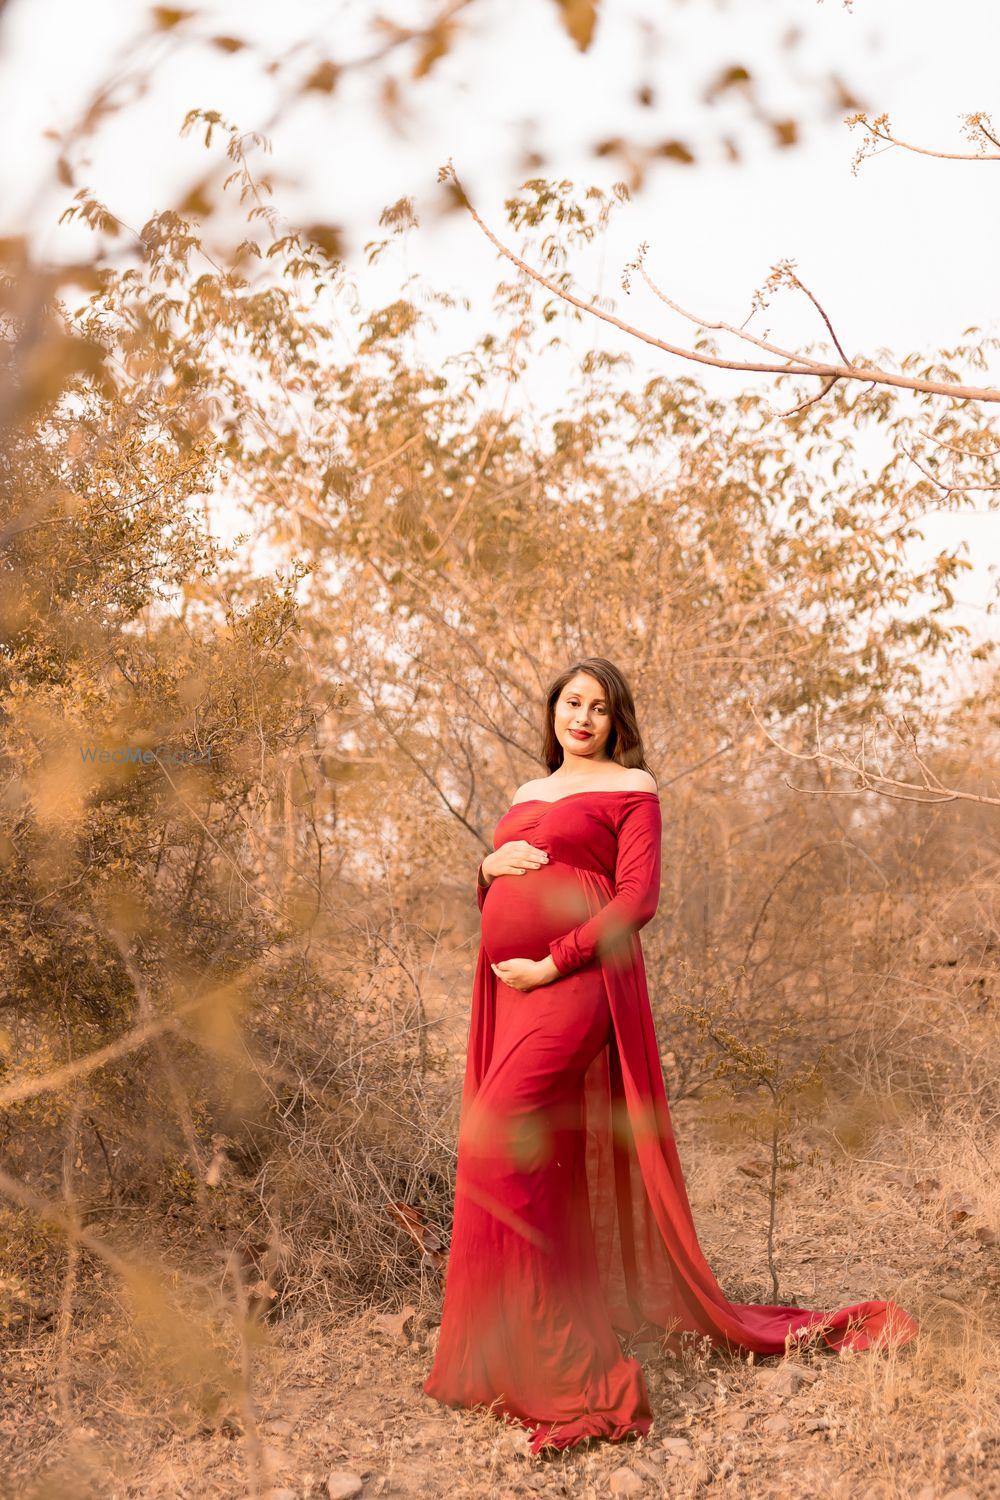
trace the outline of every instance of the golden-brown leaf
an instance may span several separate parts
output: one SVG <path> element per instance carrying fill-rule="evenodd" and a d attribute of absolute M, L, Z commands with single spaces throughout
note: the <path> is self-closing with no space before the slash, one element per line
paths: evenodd
<path fill-rule="evenodd" d="M 562 25 L 581 51 L 586 51 L 592 42 L 596 24 L 600 0 L 555 0 L 561 15 Z"/>

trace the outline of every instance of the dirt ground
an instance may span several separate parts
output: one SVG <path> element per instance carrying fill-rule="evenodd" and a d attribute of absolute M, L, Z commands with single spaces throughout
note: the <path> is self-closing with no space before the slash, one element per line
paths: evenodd
<path fill-rule="evenodd" d="M 252 1358 L 252 1398 L 212 1423 L 184 1421 L 131 1385 L 96 1315 L 79 1319 L 60 1368 L 54 1331 L 28 1331 L 7 1344 L 0 1410 L 3 1500 L 127 1500 L 241 1500 L 249 1496 L 286 1500 L 387 1496 L 451 1497 L 608 1496 L 830 1497 L 834 1500 L 976 1500 L 1000 1495 L 1000 1251 L 996 1244 L 996 1172 L 957 1125 L 924 1134 L 920 1125 L 867 1143 L 864 1152 L 801 1169 L 781 1202 L 779 1223 L 780 1301 L 827 1309 L 872 1297 L 892 1297 L 920 1320 L 921 1335 L 898 1352 L 843 1354 L 809 1347 L 788 1358 L 746 1362 L 694 1347 L 678 1360 L 652 1345 L 640 1348 L 655 1415 L 648 1438 L 530 1454 L 525 1432 L 487 1413 L 444 1409 L 420 1390 L 436 1341 L 441 1292 L 436 1273 L 428 1272 L 421 1293 L 393 1313 L 369 1311 L 342 1325 L 300 1312 L 266 1329 Z M 768 1281 L 746 1274 L 762 1267 L 766 1212 L 752 1149 L 713 1145 L 693 1107 L 674 1118 L 702 1244 L 732 1300 L 770 1301 Z"/>

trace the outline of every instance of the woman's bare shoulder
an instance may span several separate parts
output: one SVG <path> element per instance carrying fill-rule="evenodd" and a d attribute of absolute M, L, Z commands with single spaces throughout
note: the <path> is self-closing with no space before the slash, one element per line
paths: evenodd
<path fill-rule="evenodd" d="M 549 778 L 545 777 L 528 781 L 517 788 L 511 802 L 512 806 L 522 801 L 530 800 L 536 796 L 546 796 L 540 789 Z"/>
<path fill-rule="evenodd" d="M 623 779 L 623 786 L 624 790 L 658 793 L 658 788 L 655 780 L 649 771 L 638 768 L 632 768 L 627 771 L 627 780 Z"/>

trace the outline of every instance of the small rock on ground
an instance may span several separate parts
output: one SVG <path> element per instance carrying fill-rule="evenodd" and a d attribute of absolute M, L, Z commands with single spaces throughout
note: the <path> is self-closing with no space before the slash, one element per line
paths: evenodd
<path fill-rule="evenodd" d="M 291 1460 L 288 1453 L 283 1449 L 271 1444 L 264 1444 L 261 1449 L 261 1457 L 264 1466 L 271 1475 L 275 1474 L 288 1467 Z"/>
<path fill-rule="evenodd" d="M 637 1496 L 642 1494 L 644 1488 L 642 1480 L 638 1474 L 628 1467 L 623 1466 L 614 1470 L 610 1475 L 609 1486 L 611 1495 L 630 1496 Z"/>
<path fill-rule="evenodd" d="M 678 1458 L 684 1460 L 693 1459 L 694 1451 L 690 1442 L 682 1438 L 667 1438 L 662 1441 L 661 1447 L 665 1454 L 672 1458 Z"/>
<path fill-rule="evenodd" d="M 394 1468 L 391 1483 L 391 1493 L 399 1493 L 420 1497 L 424 1500 L 432 1493 L 433 1482 L 429 1476 L 425 1467 L 401 1465 Z"/>
<path fill-rule="evenodd" d="M 526 1458 L 531 1456 L 531 1441 L 528 1431 L 522 1428 L 512 1426 L 500 1436 L 500 1444 L 502 1451 L 511 1456 L 518 1455 Z"/>
<path fill-rule="evenodd" d="M 329 1475 L 326 1482 L 326 1487 L 329 1500 L 354 1500 L 363 1493 L 363 1482 L 360 1476 L 351 1470 L 334 1470 Z"/>
<path fill-rule="evenodd" d="M 814 1383 L 818 1377 L 817 1371 L 790 1360 L 785 1359 L 776 1367 L 762 1371 L 759 1377 L 760 1384 L 767 1388 L 768 1393 L 781 1396 L 795 1395 L 803 1385 Z"/>

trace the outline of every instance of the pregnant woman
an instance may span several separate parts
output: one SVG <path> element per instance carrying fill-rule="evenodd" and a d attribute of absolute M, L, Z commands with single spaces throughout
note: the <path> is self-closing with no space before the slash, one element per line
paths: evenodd
<path fill-rule="evenodd" d="M 478 894 L 482 920 L 460 1121 L 454 1213 L 439 1344 L 423 1391 L 448 1405 L 484 1406 L 529 1428 L 532 1451 L 566 1448 L 591 1436 L 613 1440 L 648 1432 L 653 1420 L 642 1366 L 623 1356 L 618 1333 L 661 1338 L 667 1348 L 679 1349 L 684 1335 L 707 1335 L 716 1347 L 780 1356 L 799 1334 L 858 1350 L 907 1342 L 917 1323 L 894 1302 L 868 1301 L 833 1312 L 728 1302 L 699 1246 L 675 1145 L 637 932 L 656 912 L 660 885 L 661 809 L 653 778 L 646 769 L 631 692 L 619 670 L 603 658 L 587 658 L 559 676 L 547 694 L 543 754 L 551 774 L 522 786 L 494 831 L 494 850 L 480 866 Z"/>

